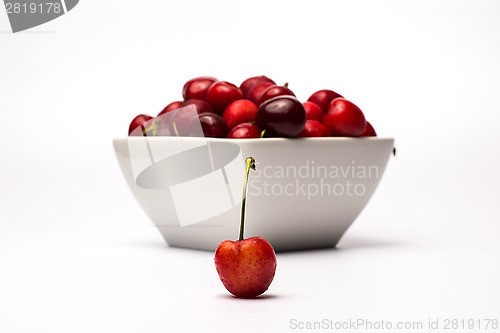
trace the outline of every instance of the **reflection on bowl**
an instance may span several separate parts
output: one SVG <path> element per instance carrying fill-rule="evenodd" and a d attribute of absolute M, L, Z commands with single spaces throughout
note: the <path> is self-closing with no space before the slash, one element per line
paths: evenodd
<path fill-rule="evenodd" d="M 267 239 L 277 251 L 295 250 L 335 246 L 347 229 L 361 212 L 373 194 L 383 174 L 393 148 L 394 139 L 385 138 L 318 138 L 296 139 L 273 138 L 259 139 L 221 139 L 186 137 L 130 137 L 114 140 L 114 146 L 123 174 L 136 199 L 159 230 L 169 245 L 197 249 L 214 250 L 222 240 L 238 238 L 242 191 L 246 156 L 254 156 L 257 162 L 257 170 L 250 175 L 246 214 L 245 238 L 257 235 Z"/>

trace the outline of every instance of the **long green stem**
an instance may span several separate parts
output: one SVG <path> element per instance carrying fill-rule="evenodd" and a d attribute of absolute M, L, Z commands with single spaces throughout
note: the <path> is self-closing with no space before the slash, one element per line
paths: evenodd
<path fill-rule="evenodd" d="M 246 202 L 247 190 L 247 186 L 249 175 L 250 168 L 254 169 L 255 171 L 255 160 L 252 156 L 246 158 L 246 168 L 244 184 L 243 191 L 242 203 L 241 216 L 240 232 L 239 237 L 239 241 L 242 241 L 244 237 L 244 228 L 245 210 Z"/>

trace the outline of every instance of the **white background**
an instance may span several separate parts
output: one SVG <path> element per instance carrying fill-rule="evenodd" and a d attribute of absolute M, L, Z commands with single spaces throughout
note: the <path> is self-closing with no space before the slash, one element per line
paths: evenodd
<path fill-rule="evenodd" d="M 499 212 L 500 162 L 500 2 L 496 1 L 139 1 L 88 1 L 83 1 L 63 17 L 23 33 L 11 34 L 6 13 L 0 12 L 0 315 L 0 332 L 108 332 L 251 331 L 290 332 L 290 321 L 346 320 L 364 318 L 374 321 L 423 321 L 426 326 L 428 319 L 500 318 L 500 216 Z M 336 249 L 279 254 L 277 275 L 264 299 L 240 300 L 230 297 L 217 277 L 211 252 L 168 248 L 127 189 L 112 149 L 111 138 L 126 136 L 130 120 L 138 113 L 156 114 L 169 102 L 180 99 L 183 83 L 194 76 L 209 75 L 238 84 L 247 77 L 264 74 L 279 82 L 287 82 L 302 101 L 317 89 L 332 88 L 360 106 L 381 137 L 395 137 L 399 156 L 392 158 L 376 194 Z"/>

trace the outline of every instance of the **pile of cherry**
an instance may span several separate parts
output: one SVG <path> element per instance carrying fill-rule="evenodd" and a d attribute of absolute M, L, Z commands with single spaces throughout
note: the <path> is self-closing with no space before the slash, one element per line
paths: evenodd
<path fill-rule="evenodd" d="M 366 121 L 363 113 L 357 106 L 332 90 L 320 90 L 311 95 L 306 103 L 301 103 L 287 85 L 280 86 L 266 76 L 255 76 L 247 79 L 238 87 L 231 83 L 210 77 L 200 77 L 189 80 L 183 87 L 183 101 L 176 101 L 169 104 L 155 117 L 142 114 L 133 119 L 129 128 L 129 136 L 201 136 L 200 125 L 205 137 L 228 138 L 295 137 L 316 137 L 337 136 L 356 137 L 377 136 L 370 123 Z M 192 104 L 197 108 L 195 113 L 193 107 L 187 108 Z"/>

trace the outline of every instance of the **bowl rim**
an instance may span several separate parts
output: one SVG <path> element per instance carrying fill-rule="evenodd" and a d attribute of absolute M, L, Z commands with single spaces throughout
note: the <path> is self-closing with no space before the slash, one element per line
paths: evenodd
<path fill-rule="evenodd" d="M 148 137 L 144 136 L 129 136 L 123 137 L 113 138 L 113 141 L 138 140 L 142 140 L 146 139 L 159 141 L 160 140 L 205 140 L 217 142 L 260 142 L 265 143 L 280 142 L 303 141 L 334 142 L 359 141 L 395 141 L 394 137 L 308 137 L 286 138 L 281 137 L 261 138 L 247 138 L 243 139 L 223 138 L 202 137 L 174 136 Z"/>

